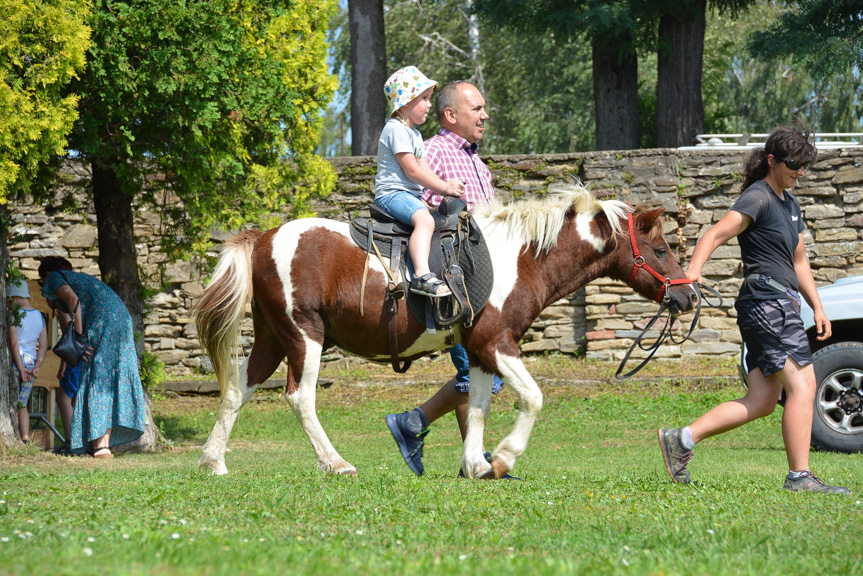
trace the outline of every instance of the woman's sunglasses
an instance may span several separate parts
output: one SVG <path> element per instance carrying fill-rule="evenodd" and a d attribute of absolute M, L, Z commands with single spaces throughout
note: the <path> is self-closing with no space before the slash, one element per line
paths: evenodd
<path fill-rule="evenodd" d="M 778 163 L 784 163 L 791 170 L 796 171 L 801 169 L 801 168 L 805 170 L 809 166 L 810 162 L 799 162 L 777 156 L 775 156 L 775 161 Z"/>

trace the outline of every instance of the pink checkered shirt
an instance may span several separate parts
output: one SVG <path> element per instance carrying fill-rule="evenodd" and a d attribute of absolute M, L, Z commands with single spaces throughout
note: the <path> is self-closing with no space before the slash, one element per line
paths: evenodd
<path fill-rule="evenodd" d="M 472 145 L 463 138 L 442 127 L 440 132 L 425 142 L 425 149 L 430 169 L 444 180 L 457 179 L 465 183 L 465 192 L 462 198 L 468 204 L 468 209 L 472 211 L 476 206 L 486 204 L 493 198 L 494 193 L 490 171 L 478 156 L 477 144 Z M 435 207 L 440 204 L 442 197 L 425 188 L 421 198 Z"/>

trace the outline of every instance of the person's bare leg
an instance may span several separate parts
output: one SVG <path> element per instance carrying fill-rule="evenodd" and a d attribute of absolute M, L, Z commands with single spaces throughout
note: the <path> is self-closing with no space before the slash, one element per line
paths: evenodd
<path fill-rule="evenodd" d="M 690 425 L 693 442 L 697 443 L 706 438 L 728 431 L 748 422 L 772 413 L 776 406 L 782 387 L 779 377 L 775 374 L 765 378 L 757 367 L 749 375 L 749 388 L 743 398 L 722 403 L 707 412 Z"/>
<path fill-rule="evenodd" d="M 790 470 L 798 472 L 809 470 L 809 456 L 816 384 L 816 379 L 813 366 L 809 365 L 801 368 L 793 359 L 788 358 L 784 368 L 778 375 L 784 386 L 786 393 L 786 399 L 782 419 L 782 432 L 789 466 Z"/>
<path fill-rule="evenodd" d="M 456 409 L 457 402 L 461 396 L 465 397 L 464 400 L 466 406 L 467 394 L 461 394 L 455 390 L 456 379 L 451 379 L 438 390 L 435 394 L 419 407 L 426 416 L 429 422 L 433 422 L 443 416 Z"/>
<path fill-rule="evenodd" d="M 60 413 L 62 423 L 64 431 L 65 444 L 70 445 L 71 423 L 73 408 L 72 400 L 60 389 L 57 394 L 56 397 L 58 409 Z"/>
<path fill-rule="evenodd" d="M 111 452 L 109 447 L 110 443 L 111 429 L 109 428 L 104 435 L 92 441 L 91 442 L 91 446 L 94 456 L 99 457 L 107 457 Z"/>
<path fill-rule="evenodd" d="M 469 394 L 467 393 L 456 392 L 455 405 L 454 409 L 460 432 L 463 442 L 466 436 L 467 428 Z"/>
<path fill-rule="evenodd" d="M 24 443 L 28 443 L 30 438 L 30 419 L 28 410 L 26 406 L 18 409 L 18 414 L 19 430 L 21 438 Z"/>
<path fill-rule="evenodd" d="M 434 229 L 434 220 L 430 213 L 426 210 L 420 210 L 413 214 L 411 221 L 414 228 L 409 241 L 409 252 L 413 262 L 415 273 L 417 277 L 422 276 L 429 273 L 429 256 L 431 239 Z"/>

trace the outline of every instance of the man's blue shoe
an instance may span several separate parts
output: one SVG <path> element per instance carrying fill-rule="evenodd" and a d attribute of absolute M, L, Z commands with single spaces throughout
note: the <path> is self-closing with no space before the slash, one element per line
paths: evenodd
<path fill-rule="evenodd" d="M 521 478 L 513 476 L 509 474 L 506 474 L 499 479 L 516 480 L 521 480 Z M 488 452 L 484 452 L 484 456 L 487 462 L 490 463 L 492 462 L 492 455 Z M 462 469 L 460 469 L 458 476 L 460 478 L 464 478 L 466 477 Z"/>
<path fill-rule="evenodd" d="M 386 416 L 386 423 L 408 467 L 420 477 L 424 471 L 422 460 L 424 439 L 429 431 L 430 423 L 421 409 L 416 408 L 411 411 L 398 414 L 390 414 Z"/>

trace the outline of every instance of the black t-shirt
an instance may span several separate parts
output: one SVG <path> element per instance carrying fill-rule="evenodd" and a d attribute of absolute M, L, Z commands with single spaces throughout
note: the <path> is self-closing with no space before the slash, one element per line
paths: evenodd
<path fill-rule="evenodd" d="M 799 241 L 799 235 L 805 228 L 798 199 L 786 189 L 783 193 L 784 199 L 780 199 L 764 180 L 759 180 L 746 189 L 730 209 L 751 217 L 752 223 L 738 237 L 746 280 L 740 290 L 738 300 L 769 300 L 784 296 L 771 286 L 750 280 L 749 275 L 762 274 L 770 277 L 787 288 L 799 291 L 799 285 L 794 266 L 793 257 Z"/>

